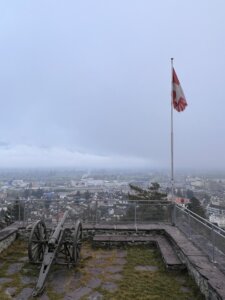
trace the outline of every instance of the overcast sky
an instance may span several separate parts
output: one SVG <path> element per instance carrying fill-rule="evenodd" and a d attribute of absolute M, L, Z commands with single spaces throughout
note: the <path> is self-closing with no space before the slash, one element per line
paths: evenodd
<path fill-rule="evenodd" d="M 0 129 L 0 167 L 74 166 L 83 167 L 141 167 L 170 168 L 170 113 L 171 73 L 170 58 L 174 57 L 174 65 L 187 99 L 188 106 L 183 113 L 174 112 L 175 168 L 224 169 L 225 163 L 225 2 L 221 0 L 210 1 L 148 0 L 91 0 L 87 1 L 59 0 L 9 0 L 0 2 L 0 98 L 1 106 Z"/>

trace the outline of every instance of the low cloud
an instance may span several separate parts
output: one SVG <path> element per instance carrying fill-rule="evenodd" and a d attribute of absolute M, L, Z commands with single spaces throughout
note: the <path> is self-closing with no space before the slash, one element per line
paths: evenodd
<path fill-rule="evenodd" d="M 11 168 L 38 167 L 42 168 L 47 167 L 77 167 L 81 168 L 85 167 L 90 168 L 108 168 L 106 167 L 115 168 L 144 168 L 155 167 L 155 163 L 149 160 L 143 159 L 138 157 L 124 156 L 111 156 L 99 155 L 88 153 L 84 153 L 77 151 L 70 150 L 63 148 L 58 147 L 44 148 L 35 146 L 23 145 L 14 145 L 16 146 L 11 146 L 0 148 L 0 163 L 1 167 L 6 168 L 10 167 Z"/>

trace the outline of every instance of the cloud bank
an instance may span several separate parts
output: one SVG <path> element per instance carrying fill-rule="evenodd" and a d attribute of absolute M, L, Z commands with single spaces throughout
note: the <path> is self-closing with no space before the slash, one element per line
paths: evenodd
<path fill-rule="evenodd" d="M 155 163 L 148 160 L 136 157 L 126 156 L 106 156 L 80 152 L 58 147 L 46 148 L 42 148 L 34 146 L 23 145 L 19 145 L 13 146 L 5 145 L 0 148 L 0 166 L 3 168 L 22 168 L 26 167 L 43 168 L 57 167 L 80 168 L 151 168 L 155 167 Z"/>

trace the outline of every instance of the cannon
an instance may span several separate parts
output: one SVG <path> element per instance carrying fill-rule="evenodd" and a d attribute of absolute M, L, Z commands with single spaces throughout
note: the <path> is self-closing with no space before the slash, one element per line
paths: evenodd
<path fill-rule="evenodd" d="M 45 286 L 46 281 L 52 265 L 55 263 L 61 264 L 65 264 L 69 267 L 76 265 L 80 256 L 81 247 L 82 241 L 82 225 L 79 219 L 75 221 L 74 226 L 67 227 L 65 224 L 68 217 L 70 211 L 68 209 L 64 214 L 61 220 L 58 224 L 54 231 L 52 231 L 49 235 L 45 224 L 42 220 L 38 220 L 33 226 L 30 235 L 28 243 L 28 256 L 31 263 L 37 264 L 41 264 L 41 267 L 38 279 L 35 288 L 32 293 L 33 297 L 40 295 L 43 291 Z"/>

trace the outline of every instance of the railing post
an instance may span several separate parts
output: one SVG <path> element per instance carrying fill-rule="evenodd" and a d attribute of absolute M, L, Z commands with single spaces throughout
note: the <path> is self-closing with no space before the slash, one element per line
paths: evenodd
<path fill-rule="evenodd" d="M 212 225 L 211 232 L 212 246 L 212 262 L 215 263 L 215 231 Z"/>
<path fill-rule="evenodd" d="M 114 224 L 115 222 L 116 226 L 119 222 L 118 216 L 117 218 L 116 216 Z M 116 209 L 117 207 L 115 203 L 113 207 L 115 206 Z M 114 209 L 114 211 L 115 211 L 115 210 Z"/>
<path fill-rule="evenodd" d="M 136 219 L 136 200 L 134 203 L 135 207 L 134 205 L 134 220 L 135 228 L 137 224 Z"/>
<path fill-rule="evenodd" d="M 23 219 L 23 226 L 25 226 L 25 203 L 26 203 L 24 199 L 24 206 Z"/>
<path fill-rule="evenodd" d="M 176 205 L 175 202 L 173 207 L 172 214 L 172 225 L 175 226 L 176 226 Z"/>
<path fill-rule="evenodd" d="M 188 209 L 188 229 L 189 235 L 189 239 L 191 239 L 191 223 L 190 216 L 190 212 Z"/>
<path fill-rule="evenodd" d="M 96 199 L 95 208 L 95 224 L 97 224 L 97 210 L 98 204 Z"/>
<path fill-rule="evenodd" d="M 19 224 L 21 221 L 21 202 L 20 198 L 18 202 L 19 208 Z"/>
<path fill-rule="evenodd" d="M 90 215 L 90 203 L 88 203 L 87 214 L 87 223 L 90 223 L 90 218 L 91 220 Z"/>
<path fill-rule="evenodd" d="M 57 226 L 59 222 L 59 200 L 59 199 L 56 200 L 57 202 Z M 58 201 L 57 201 L 57 200 L 58 200 Z"/>

